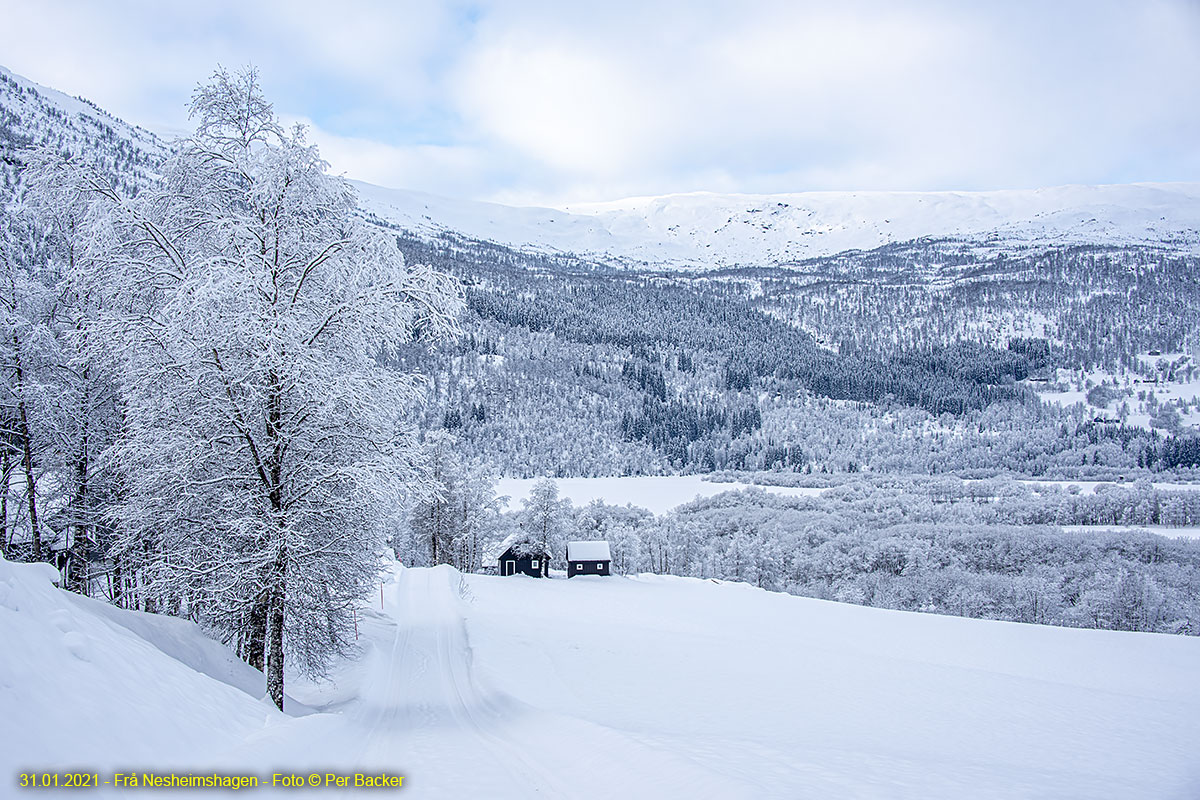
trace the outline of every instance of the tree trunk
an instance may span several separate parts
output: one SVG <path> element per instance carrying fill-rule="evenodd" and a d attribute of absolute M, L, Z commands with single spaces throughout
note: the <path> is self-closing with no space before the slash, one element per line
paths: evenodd
<path fill-rule="evenodd" d="M 113 564 L 111 571 L 109 573 L 109 590 L 110 600 L 113 605 L 121 608 L 125 608 L 124 601 L 124 588 L 123 584 L 124 578 L 119 562 Z"/>
<path fill-rule="evenodd" d="M 286 561 L 282 549 L 275 562 L 272 579 L 269 618 L 267 658 L 267 687 L 271 700 L 282 712 L 284 703 L 284 657 L 283 646 L 286 598 Z"/>
<path fill-rule="evenodd" d="M 254 604 L 251 609 L 248 621 L 246 659 L 249 664 L 260 671 L 265 673 L 265 664 L 264 660 L 267 634 L 268 616 L 268 602 L 265 590 L 260 597 Z"/>
<path fill-rule="evenodd" d="M 268 611 L 266 673 L 268 693 L 277 707 L 283 710 L 284 676 L 283 672 L 284 664 L 283 644 L 286 604 L 287 534 L 283 505 L 283 474 L 284 440 L 282 428 L 283 406 L 281 382 L 276 372 L 272 369 L 269 374 L 267 428 L 267 437 L 271 443 L 269 471 L 269 496 L 274 525 L 274 534 L 277 538 L 275 560 L 268 579 Z"/>
<path fill-rule="evenodd" d="M 25 474 L 30 526 L 32 549 L 32 560 L 37 562 L 42 560 L 41 538 L 37 513 L 36 490 L 36 481 L 33 470 L 33 461 L 32 450 L 23 400 L 20 405 L 20 410 L 23 446 L 22 464 Z"/>
<path fill-rule="evenodd" d="M 4 442 L 0 447 L 0 492 L 0 543 L 0 554 L 7 558 L 9 554 L 8 546 L 9 540 L 8 515 L 8 495 L 12 470 L 10 452 L 8 443 Z"/>
<path fill-rule="evenodd" d="M 70 553 L 67 563 L 66 588 L 82 595 L 88 594 L 88 555 L 91 550 L 91 541 L 88 536 L 88 426 L 86 414 L 84 414 L 83 434 L 79 444 L 79 454 L 76 464 L 76 493 L 73 500 L 74 541 L 71 542 Z"/>
<path fill-rule="evenodd" d="M 32 551 L 32 560 L 36 562 L 42 560 L 41 542 L 36 503 L 36 482 L 33 471 L 33 463 L 32 446 L 26 405 L 24 395 L 24 376 L 21 364 L 19 338 L 14 334 L 12 338 L 14 349 L 14 359 L 18 401 L 18 433 L 22 441 L 22 465 L 25 475 L 29 510 Z"/>
<path fill-rule="evenodd" d="M 430 566 L 436 566 L 438 563 L 438 539 L 439 535 L 438 512 L 438 503 L 435 498 L 431 503 L 430 508 Z"/>

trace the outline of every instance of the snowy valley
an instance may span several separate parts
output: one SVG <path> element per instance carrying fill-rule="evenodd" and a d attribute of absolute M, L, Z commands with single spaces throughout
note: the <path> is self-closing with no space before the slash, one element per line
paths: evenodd
<path fill-rule="evenodd" d="M 195 93 L 197 135 L 174 143 L 0 67 L 0 159 L 4 190 L 4 401 L 0 405 L 0 796 L 34 796 L 19 776 L 96 775 L 96 797 L 135 797 L 147 790 L 114 775 L 253 776 L 259 796 L 294 796 L 277 778 L 322 781 L 321 797 L 363 796 L 326 776 L 402 775 L 401 795 L 434 798 L 1194 798 L 1200 789 L 1200 183 L 1147 183 L 982 192 L 814 192 L 766 195 L 684 194 L 538 209 L 444 198 L 329 176 L 315 151 L 277 122 L 252 73 L 218 73 Z M 566 578 L 567 543 L 600 540 L 612 548 L 612 575 Z M 503 573 L 504 550 L 550 562 L 547 580 Z"/>

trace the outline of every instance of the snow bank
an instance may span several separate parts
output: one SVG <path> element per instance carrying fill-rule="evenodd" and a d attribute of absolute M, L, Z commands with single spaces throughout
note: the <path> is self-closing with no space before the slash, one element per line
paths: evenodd
<path fill-rule="evenodd" d="M 116 765 L 158 767 L 176 763 L 194 768 L 218 757 L 232 742 L 282 717 L 270 704 L 251 695 L 259 690 L 246 673 L 220 654 L 224 649 L 188 622 L 130 613 L 66 593 L 52 586 L 58 572 L 47 565 L 13 563 L 0 559 L 0 750 L 0 772 L 6 782 L 20 769 L 77 767 L 90 772 Z"/>

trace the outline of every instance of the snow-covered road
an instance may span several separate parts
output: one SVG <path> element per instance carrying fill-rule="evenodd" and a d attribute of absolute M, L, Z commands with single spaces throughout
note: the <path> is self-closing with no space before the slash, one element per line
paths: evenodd
<path fill-rule="evenodd" d="M 417 797 L 488 798 L 751 797 L 746 788 L 692 760 L 635 740 L 626 734 L 577 717 L 540 710 L 489 686 L 476 669 L 465 616 L 470 589 L 459 573 L 449 568 L 409 569 L 398 567 L 384 587 L 382 612 L 362 626 L 367 639 L 365 659 L 337 681 L 348 696 L 326 698 L 325 709 L 341 713 L 302 718 L 280 730 L 264 731 L 259 741 L 238 750 L 237 759 L 247 765 L 269 763 L 302 774 L 324 770 L 323 764 L 336 763 L 341 773 L 349 763 L 365 772 L 405 775 L 404 789 Z M 344 797 L 361 797 L 357 791 L 345 790 Z M 321 796 L 340 796 L 335 788 Z"/>

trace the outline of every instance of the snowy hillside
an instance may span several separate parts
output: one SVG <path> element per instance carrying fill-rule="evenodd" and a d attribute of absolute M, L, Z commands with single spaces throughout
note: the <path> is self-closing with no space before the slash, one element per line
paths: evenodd
<path fill-rule="evenodd" d="M 89 159 L 118 183 L 128 187 L 144 184 L 153 175 L 154 167 L 165 151 L 165 143 L 151 132 L 118 119 L 91 103 L 40 85 L 0 66 L 0 158 L 6 180 L 11 182 L 15 176 L 11 168 L 23 161 L 22 149 L 29 147 L 45 147 Z"/>
<path fill-rule="evenodd" d="M 450 568 L 393 570 L 383 589 L 360 608 L 363 657 L 340 663 L 330 684 L 291 684 L 302 699 L 323 712 L 293 719 L 229 684 L 212 651 L 177 621 L 172 655 L 144 635 L 161 620 L 143 615 L 140 633 L 106 612 L 50 587 L 45 568 L 0 562 L 0 624 L 7 645 L 0 653 L 0 767 L 10 776 L 22 768 L 98 770 L 103 782 L 117 769 L 247 774 L 371 771 L 404 775 L 404 790 L 417 798 L 509 797 L 982 798 L 1187 798 L 1199 792 L 1200 640 L 1184 637 L 1063 629 L 894 612 L 772 594 L 740 584 L 653 576 L 541 580 L 461 575 Z M 358 796 L 353 789 L 321 796 Z"/>
<path fill-rule="evenodd" d="M 47 564 L 16 564 L 0 559 L 0 720 L 0 763 L 7 792 L 18 770 L 83 769 L 144 764 L 164 767 L 206 761 L 223 750 L 230 739 L 248 735 L 279 714 L 269 702 L 255 698 L 265 695 L 263 677 L 189 623 L 179 619 L 127 611 L 53 588 L 59 572 Z"/>
<path fill-rule="evenodd" d="M 371 212 L 404 228 L 429 233 L 454 232 L 504 245 L 619 259 L 625 263 L 690 267 L 769 266 L 923 238 L 958 239 L 983 250 L 1074 245 L 1159 245 L 1175 251 L 1196 252 L 1200 247 L 1200 184 L 1147 184 L 1055 187 L 1046 189 L 981 192 L 820 192 L 773 195 L 726 195 L 698 193 L 570 206 L 562 210 L 524 208 L 460 201 L 355 183 Z"/>

